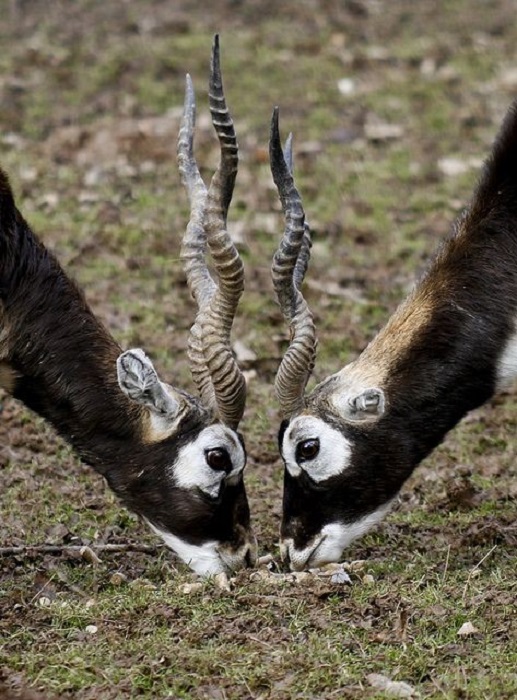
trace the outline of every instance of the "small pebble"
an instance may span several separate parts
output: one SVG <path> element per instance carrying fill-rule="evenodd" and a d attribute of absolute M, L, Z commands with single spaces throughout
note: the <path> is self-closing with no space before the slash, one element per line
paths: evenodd
<path fill-rule="evenodd" d="M 101 559 L 97 555 L 91 548 L 87 546 L 80 547 L 80 554 L 83 559 L 94 566 L 95 566 L 101 563 Z"/>
<path fill-rule="evenodd" d="M 98 629 L 99 628 L 95 625 L 87 625 L 85 628 L 85 632 L 92 635 L 97 633 Z"/>
<path fill-rule="evenodd" d="M 229 592 L 231 589 L 230 583 L 227 575 L 224 571 L 220 573 L 215 575 L 214 580 L 216 587 L 222 590 Z"/>
<path fill-rule="evenodd" d="M 343 95 L 353 95 L 356 91 L 356 86 L 354 81 L 350 78 L 343 78 L 338 81 L 338 91 Z"/>
<path fill-rule="evenodd" d="M 257 570 L 250 573 L 249 578 L 250 581 L 253 582 L 269 580 L 271 577 L 270 571 L 266 570 Z"/>
<path fill-rule="evenodd" d="M 119 586 L 127 582 L 127 576 L 126 576 L 121 572 L 116 572 L 111 575 L 110 579 L 110 583 L 115 586 Z"/>

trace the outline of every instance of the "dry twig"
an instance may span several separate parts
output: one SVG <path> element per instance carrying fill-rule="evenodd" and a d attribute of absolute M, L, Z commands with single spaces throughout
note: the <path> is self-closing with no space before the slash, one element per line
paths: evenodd
<path fill-rule="evenodd" d="M 98 544 L 92 547 L 81 545 L 51 545 L 47 544 L 39 545 L 24 545 L 0 548 L 0 557 L 39 555 L 57 555 L 76 554 L 83 558 L 86 550 L 94 555 L 98 553 L 138 552 L 146 554 L 156 554 L 161 545 L 147 545 L 135 543 L 128 543 L 126 544 Z"/>

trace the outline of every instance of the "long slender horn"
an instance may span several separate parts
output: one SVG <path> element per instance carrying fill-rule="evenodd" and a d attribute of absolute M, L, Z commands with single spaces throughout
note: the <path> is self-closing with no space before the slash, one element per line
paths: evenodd
<path fill-rule="evenodd" d="M 289 417 L 301 410 L 304 405 L 304 391 L 314 365 L 317 345 L 316 332 L 311 312 L 300 290 L 301 285 L 309 262 L 311 242 L 309 226 L 306 222 L 301 198 L 296 188 L 292 174 L 292 139 L 288 138 L 284 154 L 281 145 L 278 120 L 278 108 L 274 108 L 272 117 L 270 143 L 270 161 L 273 178 L 278 191 L 285 217 L 285 230 L 278 249 L 274 255 L 272 267 L 272 276 L 274 287 L 279 304 L 285 319 L 289 323 L 291 338 L 289 347 L 282 360 L 275 379 L 275 389 L 282 413 L 285 417 Z"/>
<path fill-rule="evenodd" d="M 304 214 L 304 233 L 300 249 L 293 273 L 293 281 L 296 289 L 300 289 L 302 283 L 310 260 L 310 251 L 312 243 L 309 224 Z M 293 159 L 292 148 L 293 136 L 291 132 L 286 139 L 283 153 L 285 162 L 291 175 L 293 175 Z"/>
<path fill-rule="evenodd" d="M 193 152 L 193 141 L 195 122 L 195 96 L 191 78 L 187 74 L 186 82 L 184 110 L 178 138 L 178 164 L 183 184 L 186 188 L 190 203 L 190 219 L 183 238 L 180 256 L 186 274 L 188 286 L 198 306 L 197 318 L 191 329 L 188 344 L 188 353 L 192 377 L 205 406 L 212 410 L 216 409 L 215 392 L 204 355 L 202 341 L 202 318 L 207 312 L 216 290 L 216 284 L 209 273 L 206 263 L 206 237 L 204 227 L 204 218 L 207 195 L 207 189 L 201 177 Z"/>
<path fill-rule="evenodd" d="M 230 334 L 238 303 L 244 287 L 244 275 L 242 261 L 228 233 L 226 225 L 227 213 L 233 192 L 238 164 L 238 147 L 233 122 L 227 107 L 223 89 L 220 66 L 219 39 L 216 34 L 213 46 L 209 87 L 210 108 L 213 125 L 220 143 L 221 157 L 219 165 L 212 179 L 207 195 L 204 222 L 207 239 L 215 268 L 218 274 L 219 284 L 210 302 L 208 313 L 203 317 L 202 330 L 202 339 L 205 358 L 213 383 L 220 419 L 234 429 L 238 426 L 244 410 L 246 394 L 245 380 L 232 353 L 230 342 Z"/>

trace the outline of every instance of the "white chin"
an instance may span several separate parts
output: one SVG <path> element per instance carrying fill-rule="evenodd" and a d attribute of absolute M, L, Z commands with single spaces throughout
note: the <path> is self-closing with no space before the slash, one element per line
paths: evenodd
<path fill-rule="evenodd" d="M 307 547 L 300 549 L 295 548 L 292 540 L 286 540 L 281 546 L 282 550 L 288 553 L 292 570 L 301 570 L 305 568 L 315 568 L 331 562 L 336 562 L 340 560 L 343 554 L 343 550 L 354 540 L 367 532 L 383 518 L 390 509 L 392 500 L 358 521 L 348 524 L 337 522 L 326 524 L 320 532 Z"/>
<path fill-rule="evenodd" d="M 194 572 L 201 576 L 208 577 L 224 572 L 231 566 L 229 561 L 227 565 L 217 550 L 218 543 L 213 541 L 204 543 L 201 545 L 196 545 L 188 543 L 176 536 L 163 531 L 149 523 L 154 532 L 162 538 L 166 545 L 178 555 L 182 561 L 188 565 Z"/>
<path fill-rule="evenodd" d="M 293 541 L 285 541 L 282 546 L 283 551 L 288 553 L 289 560 L 291 569 L 297 571 L 310 568 L 316 568 L 330 562 L 339 561 L 343 552 L 344 546 L 341 542 L 341 538 L 331 535 L 337 535 L 335 524 L 323 528 L 322 533 L 315 538 L 308 546 L 302 549 L 295 548 Z M 331 534 L 327 531 L 331 529 Z"/>

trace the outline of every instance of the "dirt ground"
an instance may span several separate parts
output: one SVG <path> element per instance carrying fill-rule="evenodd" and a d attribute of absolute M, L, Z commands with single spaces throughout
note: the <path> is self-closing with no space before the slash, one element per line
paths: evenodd
<path fill-rule="evenodd" d="M 276 448 L 278 417 L 271 385 L 288 336 L 274 299 L 268 269 L 283 222 L 266 160 L 271 106 L 280 103 L 282 130 L 294 130 L 297 177 L 314 235 L 313 257 L 304 290 L 316 318 L 320 343 L 315 382 L 357 355 L 406 293 L 439 240 L 466 203 L 504 112 L 517 94 L 517 31 L 513 1 L 413 3 L 409 0 L 273 1 L 224 0 L 203 6 L 189 0 L 58 1 L 4 0 L 0 22 L 0 164 L 9 173 L 21 211 L 84 289 L 93 308 L 124 347 L 144 346 L 170 381 L 192 391 L 184 347 L 194 311 L 177 257 L 188 210 L 174 160 L 185 73 L 193 76 L 200 109 L 195 143 L 203 175 L 210 176 L 218 154 L 206 109 L 206 79 L 212 34 L 221 32 L 224 83 L 239 138 L 241 162 L 229 225 L 245 263 L 247 286 L 233 333 L 249 380 L 249 398 L 243 425 L 249 456 L 246 479 L 261 555 L 273 554 L 271 567 L 238 574 L 229 593 L 196 581 L 109 492 L 101 478 L 79 462 L 51 428 L 7 396 L 0 396 L 0 698 L 52 698 L 329 698 L 398 697 L 510 699 L 517 696 L 516 581 L 516 391 L 512 390 L 466 418 L 409 481 L 392 516 L 377 530 L 349 548 L 346 568 L 352 584 L 336 584 L 323 575 L 297 579 L 283 575 L 277 545 L 281 508 L 282 471 Z M 101 562 L 79 553 L 83 545 L 97 552 Z"/>

